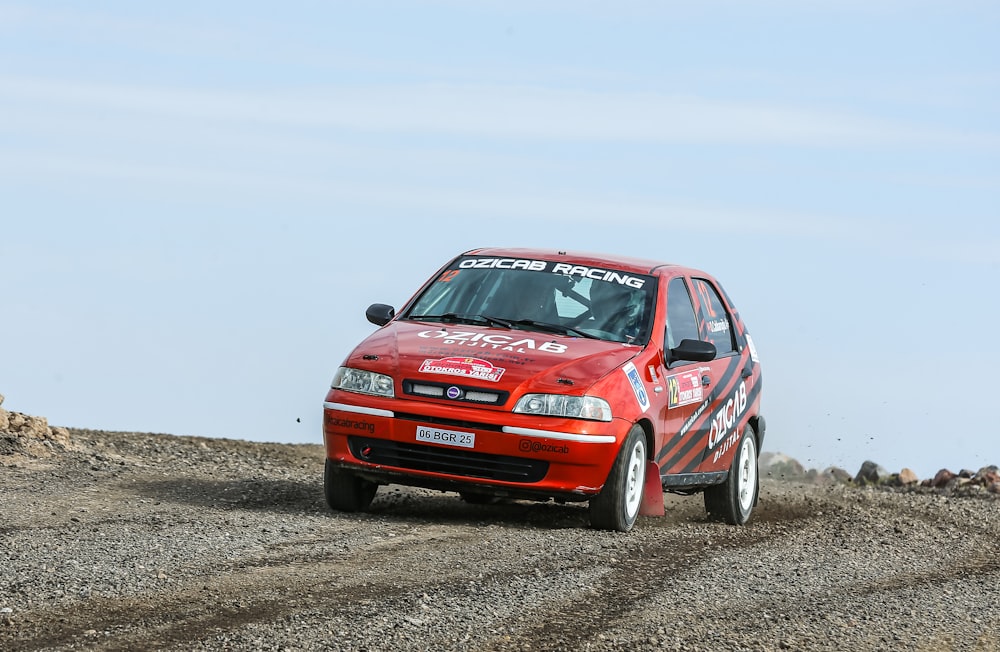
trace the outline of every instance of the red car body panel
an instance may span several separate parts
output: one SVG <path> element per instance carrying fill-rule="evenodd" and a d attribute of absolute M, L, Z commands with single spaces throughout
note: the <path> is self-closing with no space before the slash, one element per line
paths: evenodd
<path fill-rule="evenodd" d="M 527 249 L 482 249 L 465 253 L 441 268 L 391 320 L 359 344 L 342 365 L 392 377 L 393 398 L 331 388 L 325 397 L 323 431 L 328 461 L 372 480 L 454 489 L 468 488 L 515 496 L 585 500 L 601 491 L 624 439 L 636 423 L 643 427 L 663 486 L 695 489 L 718 483 L 732 463 L 736 443 L 747 424 L 754 424 L 759 445 L 764 436 L 760 407 L 761 374 L 753 344 L 737 311 L 713 277 L 696 269 L 631 258 Z M 610 278 L 637 285 L 649 278 L 656 284 L 649 341 L 631 344 L 534 330 L 426 321 L 406 314 L 425 290 L 459 272 L 461 265 L 531 265 L 576 278 Z M 669 282 L 676 277 L 684 278 L 704 340 L 726 327 L 733 331 L 734 351 L 707 362 L 671 361 L 665 353 Z M 613 416 L 610 421 L 515 413 L 513 407 L 525 393 L 600 397 L 609 403 Z M 703 294 L 706 284 L 717 289 L 725 314 L 713 314 L 711 297 Z M 529 469 L 520 476 L 495 469 L 523 464 Z M 446 393 L 432 397 L 425 392 L 439 390 Z"/>

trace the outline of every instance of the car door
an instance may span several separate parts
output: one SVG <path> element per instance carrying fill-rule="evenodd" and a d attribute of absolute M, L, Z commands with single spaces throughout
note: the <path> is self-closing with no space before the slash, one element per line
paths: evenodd
<path fill-rule="evenodd" d="M 702 461 L 704 450 L 704 438 L 700 424 L 704 421 L 708 395 L 705 389 L 703 377 L 708 368 L 705 363 L 682 360 L 672 360 L 669 351 L 685 339 L 702 339 L 689 280 L 683 276 L 676 276 L 668 281 L 666 302 L 667 308 L 664 348 L 666 399 L 661 410 L 663 429 L 663 445 L 655 457 L 663 475 L 693 472 Z"/>
<path fill-rule="evenodd" d="M 710 404 L 707 410 L 709 416 L 701 425 L 702 448 L 704 455 L 699 472 L 723 471 L 728 468 L 744 422 L 747 417 L 749 377 L 745 373 L 747 366 L 739 351 L 734 316 L 727 307 L 715 282 L 707 278 L 691 278 L 698 317 L 698 326 L 701 339 L 712 342 L 716 348 L 716 358 L 705 364 L 706 370 L 703 379 Z"/>

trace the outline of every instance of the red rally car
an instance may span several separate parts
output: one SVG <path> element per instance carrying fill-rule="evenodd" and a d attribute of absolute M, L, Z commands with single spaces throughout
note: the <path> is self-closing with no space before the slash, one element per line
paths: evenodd
<path fill-rule="evenodd" d="M 761 372 L 754 344 L 731 300 L 713 276 L 687 267 L 624 257 L 525 249 L 477 249 L 457 256 L 430 278 L 397 314 L 390 305 L 372 304 L 366 318 L 380 328 L 356 347 L 337 371 L 324 403 L 325 495 L 330 508 L 346 511 L 365 510 L 381 484 L 393 483 L 456 491 L 467 501 L 484 503 L 503 498 L 589 502 L 590 524 L 598 528 L 629 532 L 640 514 L 663 514 L 663 489 L 685 494 L 703 492 L 708 514 L 733 525 L 748 521 L 758 498 L 757 459 L 766 428 L 760 412 Z"/>

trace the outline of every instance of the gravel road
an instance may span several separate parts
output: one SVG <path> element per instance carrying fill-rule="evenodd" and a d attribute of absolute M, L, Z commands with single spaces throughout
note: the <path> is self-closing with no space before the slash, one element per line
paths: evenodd
<path fill-rule="evenodd" d="M 512 502 L 487 506 L 466 505 L 454 494 L 383 486 L 369 513 L 352 515 L 328 512 L 322 497 L 323 450 L 320 445 L 283 445 L 145 434 L 72 431 L 75 448 L 46 458 L 7 460 L 0 470 L 0 650 L 230 650 L 1000 650 L 1000 499 L 801 485 L 765 479 L 755 520 L 742 529 L 706 521 L 700 496 L 669 496 L 666 518 L 641 518 L 634 531 L 625 535 L 588 529 L 586 504 Z"/>

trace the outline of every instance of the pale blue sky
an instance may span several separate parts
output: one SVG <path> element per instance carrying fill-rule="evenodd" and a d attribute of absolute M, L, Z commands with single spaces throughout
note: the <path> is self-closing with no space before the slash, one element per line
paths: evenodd
<path fill-rule="evenodd" d="M 321 403 L 332 374 L 351 347 L 372 330 L 363 313 L 372 301 L 401 305 L 427 276 L 454 254 L 476 246 L 535 246 L 629 254 L 688 264 L 719 276 L 755 335 L 764 366 L 765 450 L 782 451 L 818 468 L 834 463 L 854 472 L 865 458 L 927 474 L 1000 462 L 1000 441 L 990 428 L 1000 392 L 996 293 L 1000 274 L 1000 4 L 971 1 L 712 1 L 702 2 L 102 2 L 1 2 L 0 7 L 0 388 L 8 409 L 46 416 L 57 425 L 288 442 L 320 442 Z"/>

